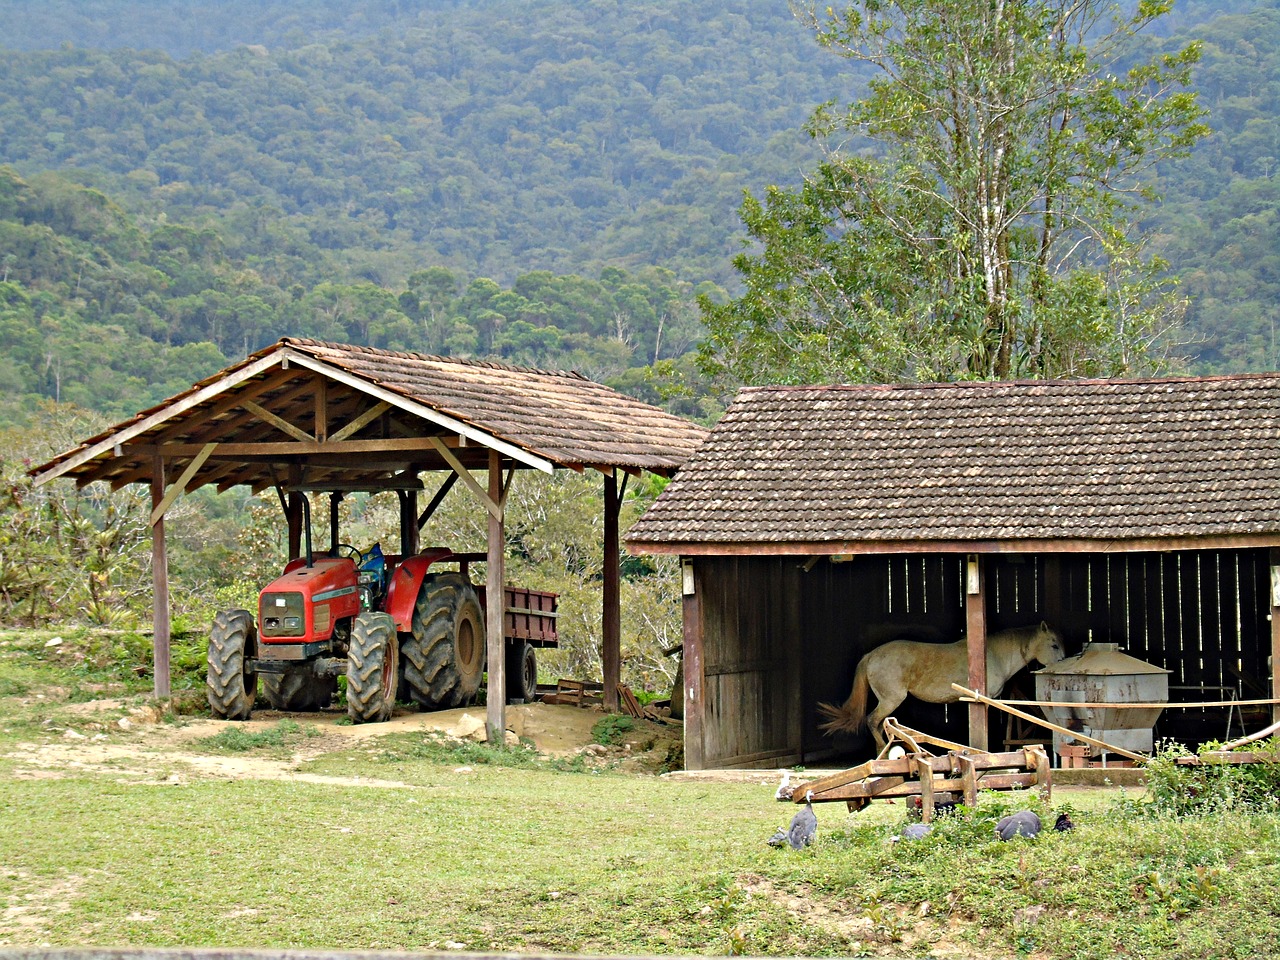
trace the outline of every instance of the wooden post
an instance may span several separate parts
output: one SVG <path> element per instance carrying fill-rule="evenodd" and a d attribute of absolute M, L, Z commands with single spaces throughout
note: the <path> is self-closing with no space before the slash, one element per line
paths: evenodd
<path fill-rule="evenodd" d="M 303 494 L 296 490 L 297 486 L 301 484 L 302 474 L 300 465 L 290 465 L 288 478 L 289 492 L 287 504 L 288 544 L 288 561 L 302 556 L 303 525 L 304 521 L 302 500 Z"/>
<path fill-rule="evenodd" d="M 417 490 L 402 490 L 397 492 L 400 504 L 400 553 L 403 558 L 415 555 L 419 552 L 419 529 L 417 521 Z"/>
<path fill-rule="evenodd" d="M 330 527 L 330 553 L 336 557 L 339 543 L 340 504 L 343 498 L 343 493 L 337 491 L 330 493 L 329 523 Z"/>
<path fill-rule="evenodd" d="M 615 713 L 619 710 L 618 687 L 620 680 L 620 560 L 619 521 L 620 504 L 616 469 L 605 476 L 604 487 L 604 509 L 602 629 L 603 706 L 606 712 Z"/>
<path fill-rule="evenodd" d="M 170 660 L 170 646 L 171 632 L 167 567 L 167 554 L 164 517 L 160 516 L 154 522 L 152 528 L 153 618 L 153 654 L 154 694 L 157 699 L 167 699 L 171 693 Z M 157 454 L 153 459 L 153 473 L 151 483 L 151 498 L 153 512 L 164 497 L 165 469 L 163 458 Z"/>
<path fill-rule="evenodd" d="M 491 449 L 489 453 L 488 478 L 488 495 L 499 508 L 495 513 L 489 513 L 487 545 L 486 610 L 487 658 L 488 677 L 487 690 L 487 728 L 489 744 L 500 747 L 505 741 L 505 702 L 506 698 L 504 622 L 505 604 L 505 541 L 501 457 L 498 451 Z"/>
<path fill-rule="evenodd" d="M 986 628 L 984 565 L 982 555 L 971 554 L 966 557 L 966 635 L 968 659 L 968 682 L 971 689 L 987 694 Z M 985 751 L 989 749 L 988 712 L 985 704 L 976 702 L 969 705 L 969 744 L 979 750 Z"/>
<path fill-rule="evenodd" d="M 705 768 L 704 731 L 704 675 L 703 630 L 700 601 L 697 591 L 696 569 L 690 560 L 682 559 L 683 629 L 683 678 L 685 767 L 690 770 L 700 770 Z"/>
<path fill-rule="evenodd" d="M 1271 678 L 1271 698 L 1280 700 L 1280 679 L 1277 674 L 1280 670 L 1280 548 L 1271 548 L 1270 553 L 1270 594 L 1271 650 L 1270 662 Z M 1280 722 L 1280 704 L 1272 705 L 1272 722 Z"/>

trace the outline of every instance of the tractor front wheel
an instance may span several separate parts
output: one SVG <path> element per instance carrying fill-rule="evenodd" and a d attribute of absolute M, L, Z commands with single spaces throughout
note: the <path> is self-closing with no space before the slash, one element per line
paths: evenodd
<path fill-rule="evenodd" d="M 412 634 L 405 637 L 405 675 L 411 698 L 425 709 L 440 709 L 463 706 L 469 703 L 478 690 L 486 659 L 486 644 L 484 619 L 475 589 L 465 577 L 454 571 L 427 576 L 421 587 L 413 615 Z"/>
<path fill-rule="evenodd" d="M 293 670 L 282 674 L 262 674 L 263 691 L 270 706 L 274 709 L 284 711 L 318 711 L 328 707 L 336 690 L 336 677 L 319 677 L 309 671 Z"/>
<path fill-rule="evenodd" d="M 249 668 L 251 660 L 256 655 L 257 633 L 253 615 L 247 610 L 237 609 L 220 612 L 216 615 L 209 641 L 207 661 L 207 697 L 213 715 L 220 719 L 242 721 L 250 719 L 257 691 L 257 673 Z"/>
<path fill-rule="evenodd" d="M 357 615 L 352 626 L 347 665 L 347 689 L 348 715 L 354 723 L 383 722 L 391 718 L 399 673 L 399 643 L 394 621 L 390 614 L 369 612 Z"/>

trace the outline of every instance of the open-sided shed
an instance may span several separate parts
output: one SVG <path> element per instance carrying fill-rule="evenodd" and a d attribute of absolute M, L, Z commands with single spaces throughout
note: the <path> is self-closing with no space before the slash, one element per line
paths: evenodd
<path fill-rule="evenodd" d="M 301 555 L 304 494 L 329 494 L 332 512 L 344 493 L 394 491 L 399 496 L 406 539 L 401 554 L 417 552 L 416 533 L 459 478 L 489 516 L 487 561 L 488 725 L 491 732 L 504 728 L 505 679 L 501 642 L 505 499 L 516 469 L 599 471 L 604 479 L 603 657 L 606 700 L 616 701 L 620 649 L 618 513 L 627 475 L 646 471 L 671 476 L 705 436 L 705 429 L 573 373 L 542 371 L 286 337 L 159 405 L 110 428 L 30 472 L 38 484 L 67 476 L 82 485 L 101 480 L 116 488 L 132 483 L 149 483 L 152 498 L 156 695 L 169 695 L 169 615 L 164 516 L 179 495 L 210 483 L 220 490 L 246 484 L 256 492 L 275 488 L 289 523 L 289 557 Z M 445 472 L 433 489 L 423 485 L 423 474 Z M 418 494 L 430 489 L 433 499 L 421 508 Z M 482 483 L 472 471 L 488 472 Z"/>
<path fill-rule="evenodd" d="M 1273 657 L 1280 648 L 1276 550 L 1280 541 L 1280 375 L 1155 380 L 973 383 L 902 386 L 765 387 L 744 389 L 706 441 L 626 538 L 632 552 L 680 554 L 684 575 L 686 761 L 690 768 L 808 763 L 866 748 L 822 733 L 816 704 L 844 700 L 858 659 L 870 649 L 900 635 L 947 641 L 968 637 L 970 688 L 985 691 L 985 638 L 989 631 L 1047 621 L 1063 634 L 1069 655 L 1090 641 L 1117 642 L 1130 655 L 1171 670 L 1170 685 L 1186 701 L 1274 697 Z M 966 709 L 904 705 L 901 713 L 919 729 L 953 728 L 950 736 L 986 748 L 990 736 L 985 706 Z M 1166 730 L 1204 739 L 1223 736 L 1219 713 L 1210 728 Z"/>

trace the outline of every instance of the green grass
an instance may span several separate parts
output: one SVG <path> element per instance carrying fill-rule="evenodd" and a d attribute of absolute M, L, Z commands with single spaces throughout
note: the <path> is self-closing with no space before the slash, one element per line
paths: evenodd
<path fill-rule="evenodd" d="M 819 805 L 819 842 L 800 852 L 770 849 L 763 841 L 795 812 L 759 784 L 683 782 L 603 771 L 578 761 L 552 763 L 525 746 L 497 750 L 420 733 L 362 739 L 298 764 L 295 750 L 315 742 L 315 727 L 286 719 L 257 734 L 235 724 L 184 751 L 274 763 L 286 779 L 214 779 L 177 756 L 129 759 L 142 734 L 84 718 L 50 692 L 68 687 L 66 667 L 6 656 L 0 645 L 0 691 L 0 728 L 0 943 L 12 946 L 172 946 L 709 955 L 873 956 L 1242 958 L 1280 954 L 1280 887 L 1273 882 L 1280 846 L 1280 817 L 1271 812 L 1227 809 L 1182 818 L 1156 812 L 1134 793 L 1059 791 L 1050 810 L 1071 809 L 1078 829 L 1005 844 L 992 839 L 993 819 L 1013 805 L 1039 804 L 1029 795 L 988 795 L 968 817 L 942 819 L 924 842 L 888 842 L 904 821 L 904 806 L 880 803 L 853 815 L 840 804 Z M 70 742 L 68 732 L 124 750 L 119 764 L 41 771 L 32 759 Z"/>

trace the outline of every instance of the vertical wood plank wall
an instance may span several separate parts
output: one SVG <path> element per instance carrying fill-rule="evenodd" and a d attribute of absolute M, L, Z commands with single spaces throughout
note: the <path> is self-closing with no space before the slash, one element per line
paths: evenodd
<path fill-rule="evenodd" d="M 707 660 L 702 759 L 706 766 L 776 766 L 866 755 L 870 738 L 826 735 L 819 729 L 818 702 L 840 703 L 847 697 L 858 660 L 872 648 L 900 636 L 947 643 L 964 636 L 964 558 L 960 555 L 861 556 L 837 564 L 821 558 L 805 572 L 803 558 L 699 558 L 699 589 Z M 1171 670 L 1170 686 L 1193 688 L 1171 693 L 1171 700 L 1221 700 L 1219 688 L 1230 687 L 1242 700 L 1269 696 L 1271 645 L 1269 559 L 1267 550 L 1214 550 L 1161 553 L 986 555 L 988 633 L 1045 619 L 1062 632 L 1069 655 L 1091 641 L 1116 642 L 1126 654 Z M 929 705 L 910 698 L 896 713 L 907 724 L 962 741 L 967 735 L 967 714 L 961 705 Z M 1223 736 L 1223 711 L 1167 711 L 1156 734 L 1215 740 Z M 1023 693 L 1034 694 L 1033 680 L 1022 676 Z M 997 746 L 1003 732 L 992 728 L 992 746 Z"/>

